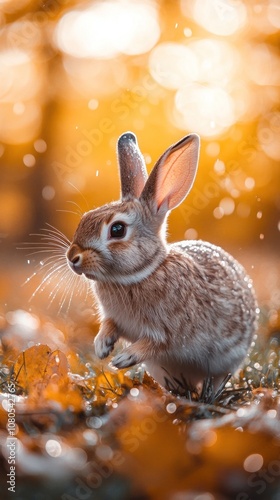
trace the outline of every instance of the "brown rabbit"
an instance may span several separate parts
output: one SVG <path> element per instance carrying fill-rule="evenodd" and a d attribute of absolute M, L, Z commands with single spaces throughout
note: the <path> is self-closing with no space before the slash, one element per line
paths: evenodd
<path fill-rule="evenodd" d="M 195 134 L 188 135 L 171 147 L 160 157 L 148 178 L 144 161 L 138 147 L 135 135 L 128 131 L 120 137 L 118 143 L 118 152 L 121 186 L 121 200 L 108 204 L 84 214 L 75 233 L 73 241 L 67 253 L 68 262 L 72 270 L 79 274 L 83 274 L 91 281 L 99 305 L 101 326 L 94 343 L 96 355 L 102 359 L 110 354 L 119 338 L 127 339 L 131 344 L 114 356 L 111 363 L 120 369 L 144 362 L 149 373 L 161 384 L 167 386 L 172 379 L 186 380 L 191 387 L 198 387 L 206 376 L 213 377 L 216 387 L 228 372 L 235 372 L 245 357 L 256 329 L 256 318 L 257 306 L 251 281 L 240 264 L 221 248 L 202 241 L 184 241 L 169 246 L 166 241 L 166 221 L 168 213 L 182 202 L 190 190 L 196 175 L 199 152 L 199 137 Z"/>

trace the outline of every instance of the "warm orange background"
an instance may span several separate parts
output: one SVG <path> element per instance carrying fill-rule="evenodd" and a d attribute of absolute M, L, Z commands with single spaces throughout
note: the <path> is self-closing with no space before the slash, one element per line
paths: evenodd
<path fill-rule="evenodd" d="M 2 0 L 0 6 L 0 231 L 4 268 L 11 263 L 13 257 L 24 265 L 27 257 L 15 249 L 18 242 L 27 240 L 29 233 L 38 232 L 46 222 L 52 223 L 71 238 L 80 216 L 58 210 L 77 211 L 74 201 L 84 211 L 117 198 L 119 190 L 115 151 L 117 136 L 127 130 L 135 131 L 149 170 L 167 146 L 190 132 L 198 132 L 202 140 L 200 166 L 194 189 L 182 206 L 172 213 L 169 226 L 170 240 L 199 237 L 224 246 L 247 264 L 255 276 L 259 262 L 264 276 L 271 272 L 271 284 L 276 282 L 279 248 L 280 212 L 280 118 L 279 105 L 280 83 L 279 31 L 280 25 L 279 4 L 276 0 L 250 1 L 207 0 L 155 1 L 102 1 L 50 0 L 46 2 Z M 279 292 L 272 305 L 274 310 L 280 306 Z"/>

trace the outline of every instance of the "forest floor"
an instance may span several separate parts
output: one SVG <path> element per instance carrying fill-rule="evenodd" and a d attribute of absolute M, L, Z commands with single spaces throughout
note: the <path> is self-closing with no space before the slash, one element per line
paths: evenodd
<path fill-rule="evenodd" d="M 240 372 L 226 381 L 220 392 L 214 392 L 210 380 L 206 381 L 202 397 L 190 392 L 187 387 L 183 398 L 164 390 L 149 377 L 141 366 L 128 370 L 113 369 L 107 361 L 101 362 L 95 357 L 92 346 L 93 338 L 98 329 L 98 323 L 91 310 L 90 299 L 73 301 L 71 312 L 56 314 L 46 308 L 48 294 L 42 292 L 38 303 L 29 307 L 25 287 L 21 288 L 27 270 L 3 265 L 0 295 L 1 302 L 0 317 L 1 347 L 0 386 L 1 499 L 32 500 L 88 500 L 219 500 L 280 499 L 280 335 L 279 310 L 280 278 L 278 258 L 261 260 L 258 270 L 253 272 L 261 311 L 259 332 Z"/>

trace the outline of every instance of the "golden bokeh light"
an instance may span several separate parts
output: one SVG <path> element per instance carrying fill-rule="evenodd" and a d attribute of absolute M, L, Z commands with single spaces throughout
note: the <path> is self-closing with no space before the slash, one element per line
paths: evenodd
<path fill-rule="evenodd" d="M 0 0 L 0 5 L 3 10 L 4 13 L 9 14 L 13 13 L 29 6 L 32 4 L 32 0 L 17 0 L 16 2 L 12 0 Z"/>
<path fill-rule="evenodd" d="M 78 96 L 90 98 L 93 96 L 110 96 L 121 88 L 125 83 L 127 81 L 128 75 L 127 69 L 124 63 L 118 59 L 107 61 L 101 60 L 81 59 L 65 55 L 63 57 L 63 68 L 66 72 L 66 76 L 70 85 L 70 89 L 68 91 L 68 99 L 75 98 Z M 103 84 L 99 85 L 102 80 Z"/>
<path fill-rule="evenodd" d="M 222 88 L 214 86 L 193 85 L 179 89 L 175 97 L 174 125 L 184 130 L 195 130 L 204 137 L 218 136 L 235 123 L 236 119 L 234 111 L 234 103 L 230 95 Z"/>
<path fill-rule="evenodd" d="M 182 44 L 171 42 L 164 42 L 157 45 L 150 55 L 149 62 L 150 71 L 153 78 L 163 87 L 169 89 L 177 89 L 194 81 L 198 81 L 198 62 L 196 56 L 188 46 Z"/>
<path fill-rule="evenodd" d="M 32 139 L 36 133 L 40 130 L 42 116 L 41 109 L 41 104 L 39 100 L 42 88 L 43 76 L 43 72 L 39 70 L 39 66 L 36 62 L 35 55 L 20 49 L 8 49 L 0 51 L 0 110 L 2 118 L 0 126 L 0 140 L 9 144 L 20 144 L 25 143 Z"/>
<path fill-rule="evenodd" d="M 21 50 L 13 49 L 9 49 L 1 52 L 0 57 L 1 78 L 0 81 L 0 94 L 1 102 L 10 102 L 14 103 L 18 100 L 28 100 L 36 95 L 38 88 L 38 81 L 34 61 L 28 53 Z"/>
<path fill-rule="evenodd" d="M 275 111 L 267 114 L 260 120 L 258 128 L 258 136 L 261 148 L 265 153 L 268 157 L 276 161 L 280 161 L 280 113 Z"/>
<path fill-rule="evenodd" d="M 138 55 L 149 51 L 155 44 L 159 38 L 160 32 L 157 16 L 156 9 L 152 2 L 107 1 L 109 2 L 91 2 L 84 8 L 77 10 L 73 10 L 65 14 L 58 23 L 55 34 L 55 42 L 62 51 L 74 57 L 83 58 L 112 59 L 121 53 L 129 55 Z M 145 26 L 145 36 L 143 36 L 143 26 Z"/>
<path fill-rule="evenodd" d="M 275 0 L 262 0 L 256 4 L 223 0 L 206 1 L 196 0 L 173 2 L 112 0 L 106 1 L 51 0 L 39 6 L 34 0 L 15 2 L 7 0 L 1 2 L 2 13 L 0 39 L 0 160 L 4 187 L 14 200 L 21 189 L 25 200 L 30 200 L 29 230 L 37 229 L 48 219 L 71 234 L 77 220 L 54 210 L 63 208 L 69 199 L 81 205 L 81 211 L 117 198 L 119 191 L 115 152 L 117 136 L 127 129 L 136 132 L 149 170 L 166 147 L 191 131 L 201 135 L 201 158 L 198 175 L 193 190 L 182 206 L 169 218 L 172 238 L 195 235 L 223 244 L 224 237 L 229 244 L 250 242 L 259 243 L 259 234 L 266 234 L 266 223 L 272 239 L 279 237 L 279 195 L 276 187 L 279 182 L 279 114 L 278 105 L 280 98 L 279 45 L 279 6 Z M 13 240 L 19 232 L 12 226 L 5 225 L 5 233 Z M 21 197 L 19 213 L 19 220 L 24 217 L 25 203 Z M 26 233 L 26 223 L 21 224 L 22 234 Z M 264 215 L 260 220 L 255 215 L 261 210 Z M 240 232 L 240 220 L 244 229 Z"/>
<path fill-rule="evenodd" d="M 247 10 L 244 2 L 240 1 L 236 2 L 226 2 L 222 0 L 214 0 L 216 1 L 208 0 L 181 0 L 182 12 L 188 17 L 193 16 L 195 21 L 209 32 L 215 35 L 226 36 L 232 35 L 242 28 L 246 22 L 247 18 Z"/>
<path fill-rule="evenodd" d="M 279 18 L 279 4 L 278 0 L 263 0 L 252 4 L 250 11 L 250 20 L 254 28 L 259 32 L 267 34 L 271 34 L 276 33 L 279 29 L 280 25 Z"/>

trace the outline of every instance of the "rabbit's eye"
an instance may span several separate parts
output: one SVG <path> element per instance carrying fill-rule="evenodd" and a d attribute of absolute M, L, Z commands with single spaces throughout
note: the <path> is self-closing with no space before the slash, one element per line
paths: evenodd
<path fill-rule="evenodd" d="M 111 227 L 110 230 L 110 237 L 113 238 L 122 238 L 125 236 L 126 232 L 126 225 L 122 222 L 114 222 Z"/>

